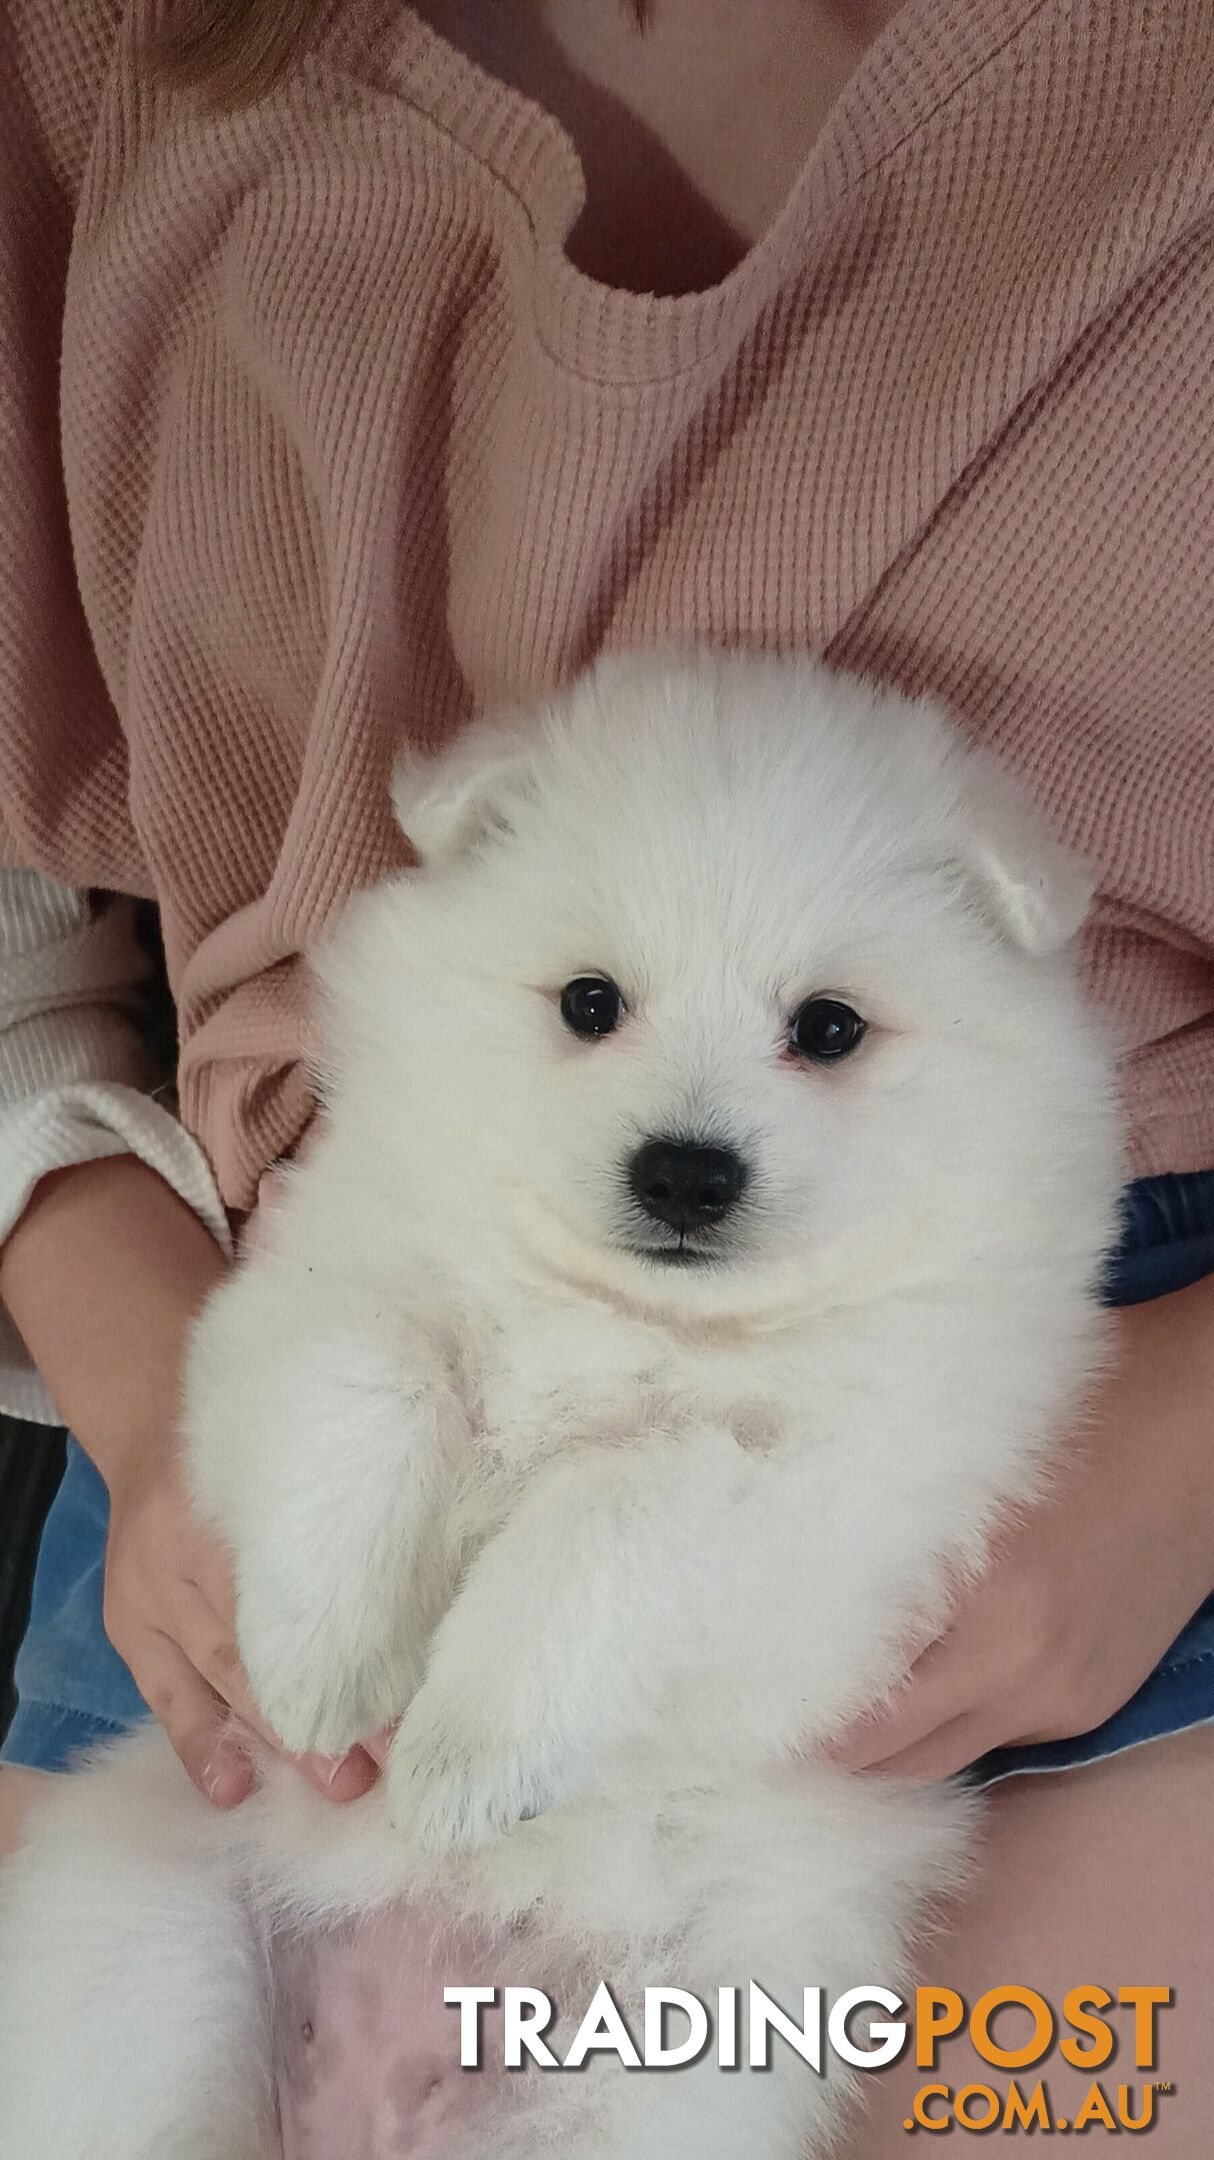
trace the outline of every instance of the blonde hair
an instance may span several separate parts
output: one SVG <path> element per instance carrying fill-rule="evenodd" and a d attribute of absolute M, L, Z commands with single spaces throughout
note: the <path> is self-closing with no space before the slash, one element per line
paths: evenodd
<path fill-rule="evenodd" d="M 229 106 L 245 104 L 271 86 L 308 43 L 328 0 L 172 0 L 157 45 L 157 58 L 175 78 L 201 84 L 218 103 Z M 639 29 L 645 26 L 651 0 L 624 0 Z"/>

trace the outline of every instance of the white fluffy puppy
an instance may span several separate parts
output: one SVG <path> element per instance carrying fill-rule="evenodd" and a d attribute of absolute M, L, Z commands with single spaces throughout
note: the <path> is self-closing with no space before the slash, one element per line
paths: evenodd
<path fill-rule="evenodd" d="M 270 1979 L 289 1933 L 425 1907 L 435 1987 L 467 1981 L 435 1952 L 434 1911 L 503 1931 L 497 1982 L 550 1979 L 578 2011 L 601 1979 L 629 2013 L 645 1983 L 680 1985 L 706 2000 L 752 1979 L 799 2015 L 802 1989 L 897 1981 L 918 1899 L 950 1872 L 967 1812 L 955 1795 L 848 1777 L 811 1761 L 815 1741 L 897 1679 L 908 1638 L 940 1621 L 950 1572 L 977 1561 L 995 1508 L 1030 1488 L 1100 1349 L 1095 1283 L 1123 1172 L 1108 1059 L 1063 951 L 1084 914 L 1088 886 L 985 756 L 967 750 L 937 712 L 795 662 L 678 656 L 608 661 L 532 720 L 472 731 L 445 757 L 402 774 L 398 808 L 422 864 L 353 904 L 320 963 L 327 1004 L 324 1131 L 258 1248 L 210 1303 L 192 1346 L 187 1425 L 197 1498 L 234 1552 L 240 1648 L 263 1710 L 291 1748 L 336 1750 L 399 1720 L 382 1786 L 352 1810 L 329 1809 L 280 1764 L 234 1816 L 211 1812 L 151 1731 L 64 1784 L 11 1877 L 0 1943 L 0 2140 L 8 2160 L 259 2160 L 278 2151 Z M 679 2074 L 535 2072 L 450 2128 L 455 2159 L 801 2160 L 836 2128 L 847 2073 L 818 2076 L 782 2044 L 767 2075 L 719 2071 L 712 2052 Z"/>

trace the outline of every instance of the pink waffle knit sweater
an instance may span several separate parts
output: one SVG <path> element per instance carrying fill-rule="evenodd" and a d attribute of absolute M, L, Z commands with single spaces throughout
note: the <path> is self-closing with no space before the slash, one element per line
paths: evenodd
<path fill-rule="evenodd" d="M 1096 862 L 1102 891 L 1086 943 L 1090 986 L 1120 1027 L 1137 1167 L 1183 1169 L 1214 1164 L 1214 11 L 1205 0 L 909 0 L 860 65 L 766 238 L 712 291 L 658 300 L 597 285 L 564 252 L 582 198 L 579 165 L 562 130 L 524 97 L 489 79 L 402 6 L 334 6 L 314 52 L 254 109 L 225 117 L 153 80 L 139 58 L 143 0 L 13 0 L 0 30 L 0 862 L 158 900 L 181 1023 L 180 1108 L 237 1208 L 309 1116 L 300 961 L 343 896 L 402 859 L 389 811 L 388 769 L 403 739 L 438 743 L 475 711 L 566 679 L 599 648 L 695 641 L 802 650 L 942 698 L 1025 779 L 1061 832 Z"/>

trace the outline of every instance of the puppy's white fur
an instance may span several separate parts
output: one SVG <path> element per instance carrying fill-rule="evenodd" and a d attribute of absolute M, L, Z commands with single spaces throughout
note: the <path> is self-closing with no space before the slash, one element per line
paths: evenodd
<path fill-rule="evenodd" d="M 399 1718 L 382 1789 L 352 1811 L 329 1809 L 279 1765 L 236 1815 L 217 1816 L 190 1789 L 158 1733 L 145 1733 L 63 1788 L 12 1875 L 0 1939 L 0 2114 L 12 2160 L 245 2160 L 275 2151 L 264 1961 L 273 1923 L 319 1924 L 417 1897 L 530 1933 L 569 1975 L 609 1980 L 626 2008 L 647 1980 L 710 1992 L 753 1978 L 794 2008 L 802 1987 L 897 1980 L 918 1900 L 956 1864 L 967 1810 L 954 1794 L 878 1785 L 799 1760 L 848 1713 L 894 1684 L 909 1639 L 940 1622 L 950 1573 L 978 1562 L 995 1509 L 1031 1489 L 1100 1349 L 1094 1282 L 1122 1172 L 1108 1056 L 1066 957 L 1088 888 L 989 760 L 965 748 L 937 712 L 794 663 L 703 657 L 608 661 L 535 719 L 472 731 L 443 760 L 402 773 L 398 804 L 423 866 L 354 903 L 320 963 L 328 1001 L 325 1128 L 258 1249 L 208 1307 L 190 1358 L 188 1426 L 197 1499 L 234 1550 L 241 1650 L 263 1709 L 291 1748 L 337 1750 Z M 557 2148 L 571 2160 L 791 2160 L 830 2135 L 847 2089 L 838 2071 L 819 2081 L 783 2049 L 771 2074 L 532 2078 L 530 2101 L 477 2126 L 475 2160 Z M 625 1165 L 646 1139 L 703 1137 L 742 1156 L 750 1183 L 703 1267 L 664 1266 L 627 1196 Z M 813 993 L 845 998 L 870 1024 L 859 1050 L 829 1069 L 788 1054 L 788 1018 Z M 561 986 L 589 972 L 617 982 L 627 1011 L 614 1035 L 580 1040 L 561 1021 Z"/>

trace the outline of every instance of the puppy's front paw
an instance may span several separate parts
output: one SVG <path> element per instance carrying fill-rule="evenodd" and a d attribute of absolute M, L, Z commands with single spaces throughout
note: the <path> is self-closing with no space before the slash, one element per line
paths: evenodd
<path fill-rule="evenodd" d="M 375 1654 L 368 1654 L 363 1627 L 341 1625 L 342 1614 L 305 1611 L 286 1596 L 244 1594 L 239 1599 L 238 1640 L 254 1700 L 274 1732 L 290 1752 L 339 1755 L 396 1720 L 407 1700 L 415 1676 L 403 1647 L 379 1645 Z"/>
<path fill-rule="evenodd" d="M 495 1733 L 473 1715 L 462 1713 L 424 1685 L 413 1701 L 392 1744 L 385 1770 L 390 1823 L 426 1851 L 443 1853 L 475 1850 L 550 1807 L 556 1797 L 558 1781 L 553 1766 L 542 1761 L 541 1754 L 515 1745 L 505 1726 Z"/>

